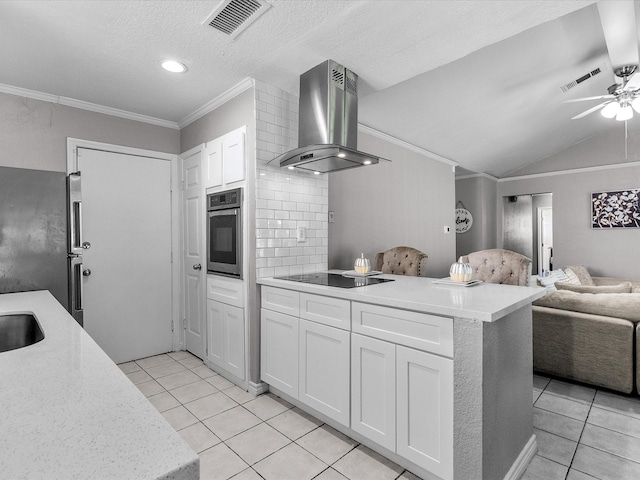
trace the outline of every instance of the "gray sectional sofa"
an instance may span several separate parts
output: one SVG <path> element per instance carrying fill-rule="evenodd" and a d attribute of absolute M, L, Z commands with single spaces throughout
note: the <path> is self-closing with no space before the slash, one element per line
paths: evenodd
<path fill-rule="evenodd" d="M 570 379 L 629 394 L 640 388 L 640 281 L 629 281 L 605 277 L 589 277 L 586 285 L 568 285 L 556 283 L 561 289 L 550 291 L 542 298 L 533 303 L 533 347 L 534 371 Z"/>

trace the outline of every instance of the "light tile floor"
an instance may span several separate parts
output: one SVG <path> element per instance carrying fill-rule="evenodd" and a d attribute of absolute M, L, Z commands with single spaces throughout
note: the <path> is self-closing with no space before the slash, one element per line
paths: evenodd
<path fill-rule="evenodd" d="M 523 475 L 522 480 L 640 480 L 640 397 L 629 396 L 576 383 L 570 383 L 534 374 L 533 385 L 533 423 L 538 445 L 538 452 Z"/>
<path fill-rule="evenodd" d="M 187 352 L 172 352 L 121 364 L 121 369 L 201 458 L 201 480 L 219 479 L 250 480 L 346 480 L 420 480 L 415 475 L 300 410 L 274 395 L 267 394 L 257 397 L 244 391 L 206 367 L 200 359 Z"/>
<path fill-rule="evenodd" d="M 254 397 L 206 367 L 200 359 L 187 352 L 173 352 L 118 365 L 122 370 L 194 450 L 199 453 L 201 461 L 201 479 L 268 480 L 378 480 L 420 480 L 415 475 L 271 394 Z M 640 397 L 628 396 L 575 383 L 533 375 L 533 424 L 538 444 L 538 452 L 523 475 L 522 480 L 640 480 Z"/>

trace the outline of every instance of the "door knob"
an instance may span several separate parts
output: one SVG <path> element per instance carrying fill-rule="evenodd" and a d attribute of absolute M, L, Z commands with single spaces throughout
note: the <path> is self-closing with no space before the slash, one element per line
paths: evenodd
<path fill-rule="evenodd" d="M 90 276 L 92 272 L 91 271 L 90 269 L 84 269 L 82 272 L 83 276 L 87 276 L 86 277 Z"/>
<path fill-rule="evenodd" d="M 201 270 L 202 266 L 201 268 L 201 264 L 195 264 L 194 266 L 193 264 L 193 269 L 196 270 Z"/>

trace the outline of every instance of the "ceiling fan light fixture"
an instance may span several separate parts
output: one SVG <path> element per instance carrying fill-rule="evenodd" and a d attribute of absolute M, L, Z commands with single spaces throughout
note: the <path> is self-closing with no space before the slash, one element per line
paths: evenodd
<path fill-rule="evenodd" d="M 613 101 L 605 106 L 601 111 L 601 115 L 605 117 L 606 118 L 612 118 L 616 117 L 617 114 L 620 109 L 620 105 L 617 101 Z"/>
<path fill-rule="evenodd" d="M 632 108 L 637 112 L 640 113 L 640 97 L 636 97 L 631 103 Z"/>
<path fill-rule="evenodd" d="M 633 116 L 633 110 L 630 105 L 626 104 L 620 108 L 616 116 L 616 120 L 619 121 L 623 121 L 631 119 Z"/>

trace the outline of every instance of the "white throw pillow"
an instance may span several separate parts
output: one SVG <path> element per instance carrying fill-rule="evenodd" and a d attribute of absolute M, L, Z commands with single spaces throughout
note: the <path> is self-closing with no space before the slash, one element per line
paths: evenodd
<path fill-rule="evenodd" d="M 544 287 L 548 290 L 556 290 L 555 283 L 558 282 L 565 282 L 567 278 L 566 274 L 561 269 L 557 269 L 550 272 L 544 277 L 538 276 L 537 281 L 539 285 Z"/>
<path fill-rule="evenodd" d="M 573 285 L 581 285 L 581 283 L 579 279 L 575 273 L 570 269 L 566 269 L 565 272 L 566 278 L 567 276 L 566 280 L 563 280 L 563 283 L 567 283 Z"/>

